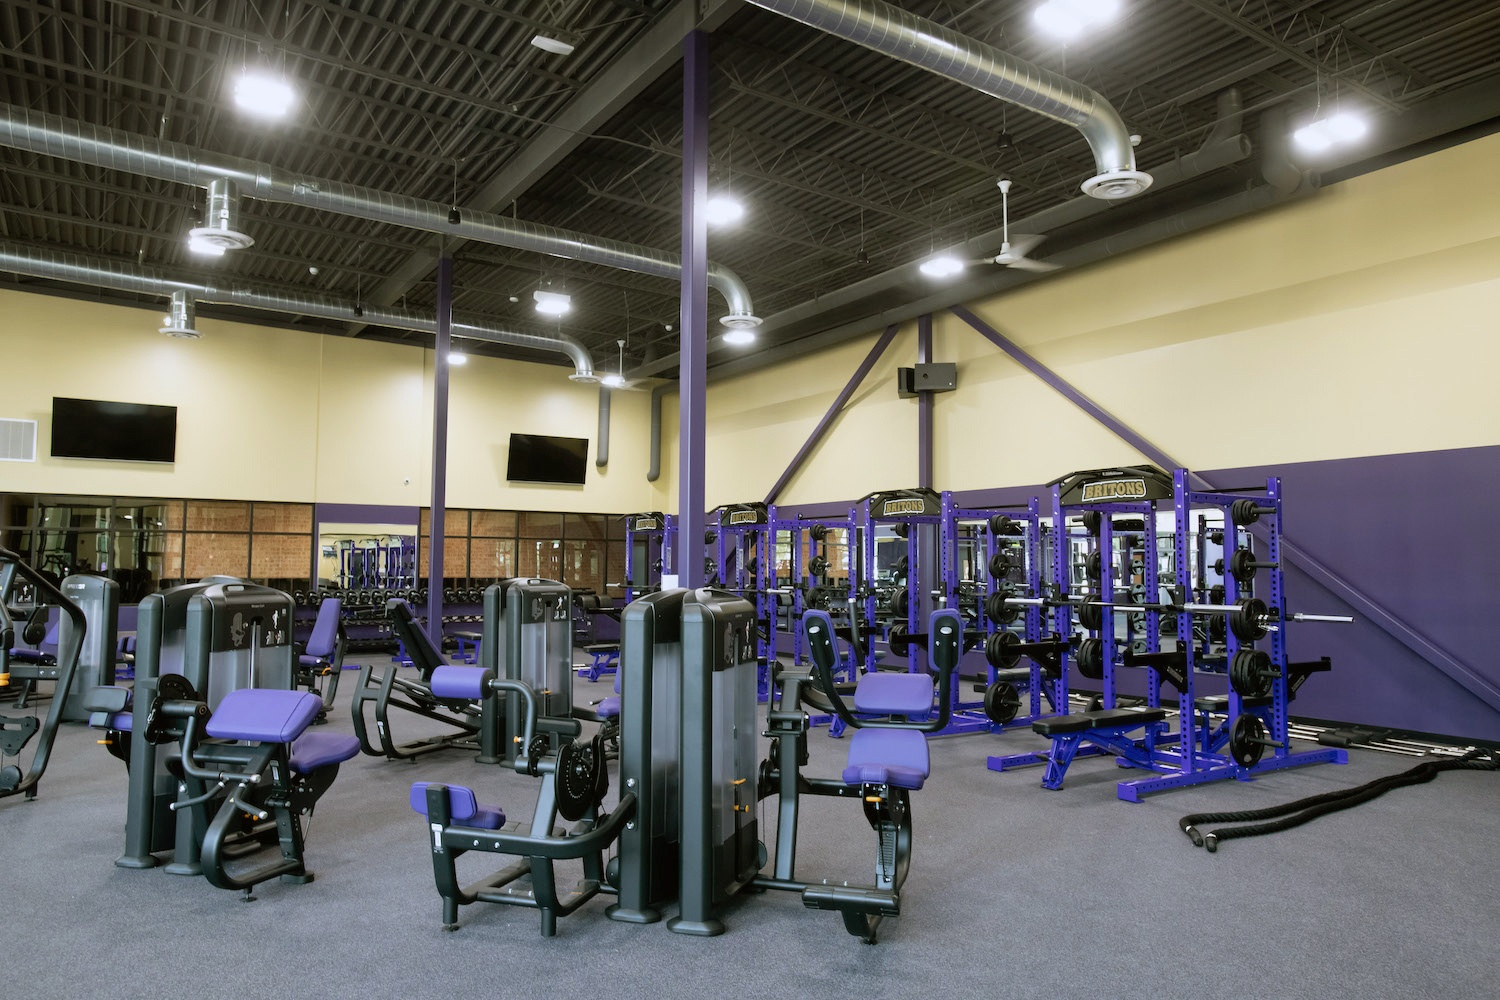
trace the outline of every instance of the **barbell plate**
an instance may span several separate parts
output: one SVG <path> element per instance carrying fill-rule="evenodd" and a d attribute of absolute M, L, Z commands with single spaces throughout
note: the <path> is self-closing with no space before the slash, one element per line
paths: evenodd
<path fill-rule="evenodd" d="M 1015 687 L 1009 683 L 998 682 L 990 684 L 986 689 L 984 700 L 984 711 L 987 718 L 994 724 L 1002 726 L 1014 720 L 1020 705 L 1020 696 Z"/>
<path fill-rule="evenodd" d="M 1086 678 L 1093 680 L 1099 680 L 1103 678 L 1104 669 L 1103 642 L 1097 638 L 1089 638 L 1082 641 L 1079 646 L 1075 658 L 1080 674 Z"/>
<path fill-rule="evenodd" d="M 1266 744 L 1266 731 L 1263 723 L 1259 717 L 1249 713 L 1243 713 L 1235 718 L 1230 731 L 1229 749 L 1231 758 L 1239 766 L 1249 768 L 1255 766 L 1262 757 Z"/>

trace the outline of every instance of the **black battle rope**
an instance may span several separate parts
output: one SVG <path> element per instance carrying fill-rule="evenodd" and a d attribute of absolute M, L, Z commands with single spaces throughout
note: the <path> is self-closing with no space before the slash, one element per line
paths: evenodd
<path fill-rule="evenodd" d="M 1423 763 L 1405 772 L 1375 780 L 1363 785 L 1322 794 L 1258 810 L 1189 814 L 1179 819 L 1179 827 L 1195 844 L 1215 853 L 1219 841 L 1270 834 L 1299 826 L 1319 817 L 1367 802 L 1394 788 L 1431 782 L 1440 772 L 1455 770 L 1500 770 L 1500 759 L 1476 749 L 1458 758 Z M 1221 822 L 1248 824 L 1222 828 L 1204 834 L 1198 827 L 1203 824 Z"/>

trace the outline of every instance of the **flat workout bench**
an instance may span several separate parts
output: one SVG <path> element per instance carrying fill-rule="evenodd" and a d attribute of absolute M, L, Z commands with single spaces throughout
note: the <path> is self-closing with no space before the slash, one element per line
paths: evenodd
<path fill-rule="evenodd" d="M 619 643 L 594 643 L 581 647 L 591 658 L 590 665 L 577 667 L 577 672 L 591 682 L 595 682 L 602 675 L 615 673 L 618 669 Z"/>
<path fill-rule="evenodd" d="M 1092 753 L 1114 755 L 1138 766 L 1149 767 L 1150 747 L 1165 726 L 1167 710 L 1159 708 L 1139 709 L 1110 709 L 1056 716 L 1032 722 L 1033 731 L 1052 740 L 1052 746 L 1046 757 L 1047 765 L 1042 784 L 1045 789 L 1056 790 L 1062 788 L 1066 771 L 1084 743 L 1090 744 Z M 1146 750 L 1125 734 L 1145 727 Z"/>

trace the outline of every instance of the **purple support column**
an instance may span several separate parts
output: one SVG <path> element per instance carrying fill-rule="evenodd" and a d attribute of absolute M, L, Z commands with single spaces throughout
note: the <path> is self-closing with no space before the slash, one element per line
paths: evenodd
<path fill-rule="evenodd" d="M 918 396 L 918 486 L 925 488 L 933 488 L 933 419 L 934 393 L 921 391 Z M 917 364 L 924 365 L 932 362 L 932 314 L 924 314 L 918 317 L 917 354 Z"/>
<path fill-rule="evenodd" d="M 709 69 L 708 34 L 695 30 L 684 39 L 683 116 L 682 288 L 681 293 L 680 342 L 679 492 L 674 566 L 682 586 L 696 588 L 705 584 L 703 541 L 706 526 L 705 503 L 705 437 L 707 313 L 707 238 L 705 209 L 708 177 L 708 95 Z"/>
<path fill-rule="evenodd" d="M 450 365 L 453 261 L 445 255 L 439 260 L 437 274 L 436 335 L 434 345 L 433 450 L 427 617 L 427 631 L 435 646 L 442 649 L 443 567 Z"/>
<path fill-rule="evenodd" d="M 770 505 L 775 502 L 784 488 L 822 438 L 840 412 L 893 340 L 899 328 L 895 323 L 887 328 L 846 384 L 806 441 L 768 493 L 765 502 Z"/>

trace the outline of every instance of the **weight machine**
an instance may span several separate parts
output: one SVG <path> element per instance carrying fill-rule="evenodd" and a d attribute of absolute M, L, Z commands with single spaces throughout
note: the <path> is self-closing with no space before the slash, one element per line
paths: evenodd
<path fill-rule="evenodd" d="M 627 604 L 644 594 L 661 589 L 663 575 L 671 573 L 673 544 L 676 536 L 676 519 L 673 515 L 654 512 L 626 516 L 625 580 L 623 585 Z"/>

